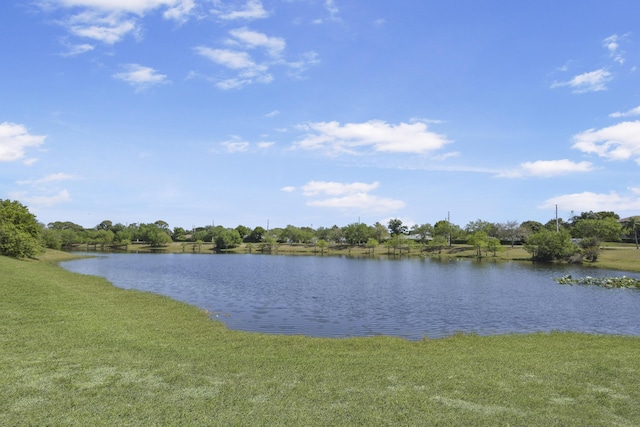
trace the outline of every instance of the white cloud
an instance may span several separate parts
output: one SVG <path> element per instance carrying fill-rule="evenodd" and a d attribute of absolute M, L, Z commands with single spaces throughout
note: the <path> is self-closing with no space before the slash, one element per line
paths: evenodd
<path fill-rule="evenodd" d="M 640 211 L 640 196 L 635 189 L 630 189 L 630 194 L 626 195 L 621 195 L 614 191 L 607 194 L 588 192 L 562 195 L 551 198 L 543 202 L 539 207 L 542 209 L 553 209 L 556 205 L 560 207 L 564 210 L 572 210 L 578 212 L 583 211 L 613 211 L 617 212 L 626 211 Z"/>
<path fill-rule="evenodd" d="M 249 148 L 250 145 L 249 142 L 232 140 L 233 141 L 226 141 L 221 143 L 221 145 L 225 147 L 226 151 L 229 153 L 242 152 L 246 152 Z"/>
<path fill-rule="evenodd" d="M 279 112 L 281 111 L 275 110 L 272 111 L 266 114 L 265 115 L 266 118 L 272 118 L 277 116 L 281 113 Z"/>
<path fill-rule="evenodd" d="M 201 46 L 195 48 L 195 51 L 202 56 L 206 57 L 212 61 L 231 69 L 241 69 L 255 67 L 256 64 L 253 62 L 250 56 L 247 52 L 234 51 L 225 49 L 213 49 Z"/>
<path fill-rule="evenodd" d="M 135 19 L 125 19 L 118 15 L 110 15 L 102 17 L 92 14 L 87 14 L 77 15 L 68 23 L 67 28 L 71 33 L 79 37 L 87 38 L 99 41 L 111 45 L 120 41 L 128 34 L 137 29 Z"/>
<path fill-rule="evenodd" d="M 276 58 L 281 56 L 286 46 L 286 43 L 284 39 L 276 37 L 270 37 L 263 33 L 252 31 L 246 28 L 235 29 L 229 32 L 236 40 L 231 41 L 232 44 L 239 43 L 244 47 L 248 49 L 259 47 L 265 48 L 270 56 Z"/>
<path fill-rule="evenodd" d="M 258 148 L 263 149 L 267 149 L 274 145 L 276 143 L 272 142 L 263 141 L 257 143 Z"/>
<path fill-rule="evenodd" d="M 242 9 L 235 9 L 227 8 L 223 11 L 219 10 L 212 11 L 222 19 L 227 20 L 232 20 L 241 19 L 250 20 L 266 18 L 268 14 L 259 0 L 248 0 Z"/>
<path fill-rule="evenodd" d="M 299 126 L 300 129 L 308 131 L 307 135 L 301 140 L 294 143 L 294 148 L 313 150 L 323 150 L 329 154 L 333 155 L 345 153 L 352 154 L 362 154 L 367 150 L 386 153 L 405 153 L 422 154 L 437 150 L 450 142 L 445 136 L 429 131 L 426 123 L 418 122 L 409 124 L 403 123 L 396 125 L 377 120 L 373 120 L 362 123 L 349 123 L 342 125 L 335 121 L 310 123 Z"/>
<path fill-rule="evenodd" d="M 290 61 L 285 63 L 290 68 L 289 74 L 294 77 L 298 78 L 302 78 L 303 74 L 311 67 L 320 63 L 319 56 L 315 51 L 310 51 L 300 55 L 297 61 Z"/>
<path fill-rule="evenodd" d="M 296 189 L 296 187 L 292 186 L 286 186 L 282 188 L 281 187 L 281 191 L 288 192 L 294 192 Z"/>
<path fill-rule="evenodd" d="M 30 135 L 28 131 L 24 125 L 7 122 L 0 123 L 0 161 L 16 161 L 24 159 L 25 155 L 25 150 L 29 147 L 36 147 L 42 145 L 47 136 Z M 33 163 L 33 159 L 26 161 Z"/>
<path fill-rule="evenodd" d="M 615 34 L 604 39 L 602 43 L 604 47 L 608 50 L 611 58 L 616 62 L 622 65 L 625 61 L 624 54 L 625 52 L 620 49 L 620 41 L 626 38 L 626 34 L 622 36 Z"/>
<path fill-rule="evenodd" d="M 639 106 L 625 112 L 615 112 L 610 114 L 609 117 L 616 118 L 627 117 L 636 116 L 640 115 L 640 106 Z"/>
<path fill-rule="evenodd" d="M 522 163 L 518 168 L 502 172 L 497 175 L 499 177 L 514 178 L 531 176 L 536 177 L 551 177 L 560 175 L 564 175 L 572 173 L 581 173 L 593 171 L 593 164 L 585 161 L 579 162 L 574 162 L 567 159 L 561 160 L 556 160 L 528 162 Z"/>
<path fill-rule="evenodd" d="M 573 92 L 578 93 L 593 92 L 607 90 L 606 83 L 612 79 L 612 74 L 605 69 L 599 69 L 597 70 L 578 75 L 569 81 L 561 82 L 554 82 L 551 86 L 551 88 L 565 87 L 567 86 L 573 88 Z"/>
<path fill-rule="evenodd" d="M 153 86 L 169 83 L 166 75 L 157 73 L 157 71 L 152 68 L 135 64 L 124 65 L 125 71 L 123 72 L 114 74 L 113 77 L 123 81 L 135 87 L 138 92 Z"/>
<path fill-rule="evenodd" d="M 348 210 L 363 210 L 379 212 L 391 212 L 403 208 L 406 204 L 402 201 L 368 194 L 379 187 L 379 182 L 367 183 L 358 182 L 350 183 L 345 183 L 326 181 L 311 181 L 300 188 L 304 197 L 314 198 L 305 203 L 310 206 Z M 282 189 L 283 191 L 292 192 L 297 188 L 289 186 Z"/>
<path fill-rule="evenodd" d="M 83 8 L 107 11 L 114 11 L 131 13 L 141 15 L 151 10 L 159 8 L 179 9 L 189 12 L 194 6 L 193 0 L 45 0 L 43 3 L 50 7 Z"/>
<path fill-rule="evenodd" d="M 225 67 L 238 72 L 237 76 L 219 81 L 215 85 L 221 89 L 234 89 L 255 83 L 269 83 L 273 80 L 273 76 L 268 72 L 268 66 L 255 63 L 247 52 L 224 49 L 213 49 L 202 46 L 195 48 L 196 53 L 197 53 L 214 62 Z"/>
<path fill-rule="evenodd" d="M 61 54 L 61 56 L 66 57 L 70 57 L 80 55 L 93 50 L 95 49 L 95 46 L 90 44 L 80 44 L 76 45 L 72 45 L 68 46 L 68 50 L 65 52 Z"/>
<path fill-rule="evenodd" d="M 339 20 L 339 9 L 337 5 L 335 0 L 325 0 L 325 8 L 329 13 L 331 17 L 332 20 Z"/>
<path fill-rule="evenodd" d="M 10 198 L 18 199 L 25 203 L 29 205 L 33 205 L 37 207 L 51 207 L 51 206 L 70 201 L 71 199 L 70 195 L 68 190 L 64 189 L 53 195 L 47 196 L 43 195 L 37 196 L 30 196 L 26 193 L 22 192 L 14 193 L 10 193 Z"/>
<path fill-rule="evenodd" d="M 578 134 L 573 137 L 575 142 L 572 147 L 586 153 L 593 153 L 610 160 L 627 160 L 633 158 L 636 162 L 640 163 L 640 121 L 625 121 L 612 126 L 597 130 L 591 129 Z"/>
<path fill-rule="evenodd" d="M 195 0 L 42 0 L 40 3 L 45 10 L 64 9 L 71 9 L 76 13 L 61 21 L 62 25 L 71 33 L 79 37 L 88 38 L 108 44 L 114 44 L 120 41 L 127 35 L 131 33 L 135 34 L 139 33 L 139 20 L 152 10 L 164 9 L 163 17 L 167 19 L 184 22 L 195 7 Z"/>
<path fill-rule="evenodd" d="M 339 197 L 320 200 L 310 201 L 306 204 L 310 206 L 343 209 L 356 209 L 364 211 L 380 212 L 387 212 L 401 209 L 406 205 L 403 201 L 380 197 L 364 193 L 357 193 Z"/>
<path fill-rule="evenodd" d="M 35 180 L 25 180 L 17 181 L 18 184 L 23 185 L 32 185 L 36 186 L 56 182 L 75 179 L 75 176 L 69 174 L 63 173 L 55 173 L 57 174 L 52 174 L 42 178 Z"/>
<path fill-rule="evenodd" d="M 306 196 L 314 196 L 319 194 L 332 195 L 354 194 L 361 193 L 367 193 L 379 187 L 379 182 L 374 182 L 370 184 L 358 182 L 346 184 L 345 183 L 321 181 L 311 181 L 302 187 L 303 193 Z"/>

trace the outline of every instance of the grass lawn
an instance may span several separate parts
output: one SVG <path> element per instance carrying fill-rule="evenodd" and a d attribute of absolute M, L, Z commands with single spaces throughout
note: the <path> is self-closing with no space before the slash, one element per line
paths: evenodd
<path fill-rule="evenodd" d="M 50 252 L 40 261 L 21 261 L 0 256 L 0 425 L 148 425 L 296 425 L 413 425 L 570 425 L 583 426 L 640 425 L 640 338 L 559 333 L 483 337 L 463 335 L 415 342 L 389 337 L 334 339 L 268 335 L 230 331 L 197 308 L 157 295 L 115 288 L 104 279 L 67 272 L 53 263 L 60 255 Z"/>

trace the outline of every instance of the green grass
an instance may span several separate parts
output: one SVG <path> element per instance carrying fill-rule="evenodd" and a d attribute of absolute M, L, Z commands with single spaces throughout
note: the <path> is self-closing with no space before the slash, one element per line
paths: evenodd
<path fill-rule="evenodd" d="M 468 335 L 414 342 L 389 337 L 334 339 L 267 335 L 230 331 L 197 308 L 160 296 L 115 288 L 102 278 L 72 274 L 47 261 L 19 261 L 0 256 L 0 425 L 204 425 L 208 426 L 253 425 L 413 425 L 602 425 L 640 425 L 640 338 L 559 333 L 484 337 Z M 54 261 L 58 255 L 49 252 L 46 259 Z"/>

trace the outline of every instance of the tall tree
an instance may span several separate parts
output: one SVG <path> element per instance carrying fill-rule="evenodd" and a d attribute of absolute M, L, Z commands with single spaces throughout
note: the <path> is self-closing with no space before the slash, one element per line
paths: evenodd
<path fill-rule="evenodd" d="M 402 234 L 407 234 L 408 231 L 407 228 L 400 219 L 396 218 L 394 219 L 390 219 L 388 223 L 388 228 L 390 233 L 392 237 L 395 236 Z"/>

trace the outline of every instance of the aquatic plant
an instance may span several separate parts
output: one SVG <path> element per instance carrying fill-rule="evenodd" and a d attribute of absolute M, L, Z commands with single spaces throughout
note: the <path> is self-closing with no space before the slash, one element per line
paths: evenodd
<path fill-rule="evenodd" d="M 601 278 L 588 276 L 581 278 L 573 278 L 570 274 L 559 278 L 553 278 L 557 283 L 565 285 L 571 285 L 575 284 L 584 285 L 593 285 L 608 288 L 635 288 L 640 289 L 640 279 L 637 279 L 624 276 L 620 277 L 605 277 Z"/>

